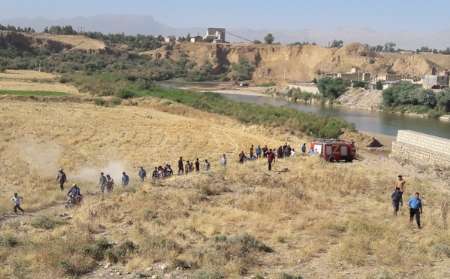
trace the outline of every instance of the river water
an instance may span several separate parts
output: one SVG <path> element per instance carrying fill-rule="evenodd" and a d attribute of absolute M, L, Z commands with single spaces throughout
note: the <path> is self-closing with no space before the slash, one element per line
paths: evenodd
<path fill-rule="evenodd" d="M 296 109 L 300 111 L 313 113 L 326 116 L 340 117 L 351 123 L 353 123 L 358 131 L 391 136 L 396 136 L 398 130 L 411 130 L 450 139 L 450 123 L 443 122 L 436 119 L 409 117 L 390 113 L 353 110 L 336 107 L 296 104 L 290 103 L 285 100 L 262 96 L 253 96 L 230 94 L 221 94 L 224 96 L 236 101 L 260 104 L 266 104 L 276 106 L 282 106 Z"/>

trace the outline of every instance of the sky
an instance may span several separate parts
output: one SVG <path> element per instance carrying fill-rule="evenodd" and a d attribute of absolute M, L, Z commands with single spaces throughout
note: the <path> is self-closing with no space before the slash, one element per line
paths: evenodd
<path fill-rule="evenodd" d="M 400 31 L 426 30 L 430 28 L 450 29 L 450 1 L 446 0 L 312 0 L 305 1 L 297 0 L 227 0 L 223 1 L 205 0 L 80 0 L 73 1 L 51 0 L 0 0 L 0 18 L 25 17 L 36 17 L 40 16 L 50 18 L 84 16 L 91 16 L 101 14 L 130 14 L 151 15 L 156 19 L 174 27 L 190 26 L 191 27 L 215 24 L 228 27 L 243 28 L 285 29 L 292 30 L 310 28 L 321 28 L 341 26 L 346 27 L 356 25 L 381 31 L 394 29 Z"/>
<path fill-rule="evenodd" d="M 287 31 L 308 30 L 318 35 L 313 39 L 328 41 L 336 35 L 348 40 L 359 40 L 371 43 L 397 40 L 402 45 L 409 47 L 416 47 L 422 44 L 441 48 L 450 46 L 450 0 L 306 0 L 200 0 L 58 0 L 0 0 L 0 19 L 42 17 L 48 19 L 70 18 L 80 16 L 111 15 L 151 15 L 160 23 L 176 28 L 189 28 L 214 26 L 235 29 L 248 29 L 270 31 Z"/>

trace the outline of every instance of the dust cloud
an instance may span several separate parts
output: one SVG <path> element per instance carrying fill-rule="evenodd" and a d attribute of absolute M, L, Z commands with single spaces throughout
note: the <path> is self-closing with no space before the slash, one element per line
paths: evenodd
<path fill-rule="evenodd" d="M 121 182 L 122 172 L 125 171 L 129 174 L 125 166 L 125 163 L 118 161 L 112 161 L 105 166 L 101 168 L 92 166 L 87 167 L 83 167 L 72 176 L 68 179 L 79 181 L 81 182 L 94 183 L 98 183 L 99 177 L 102 171 L 105 175 L 109 174 L 114 180 L 117 183 Z"/>
<path fill-rule="evenodd" d="M 51 177 L 55 176 L 56 170 L 60 168 L 58 162 L 62 153 L 63 149 L 60 145 L 53 143 L 42 143 L 33 138 L 27 138 L 17 142 L 17 146 L 19 151 L 19 155 L 24 161 L 28 163 L 30 170 L 35 171 L 42 177 Z"/>

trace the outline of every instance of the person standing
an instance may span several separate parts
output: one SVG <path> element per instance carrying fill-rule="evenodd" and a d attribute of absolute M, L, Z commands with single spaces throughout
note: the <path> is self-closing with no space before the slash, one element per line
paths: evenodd
<path fill-rule="evenodd" d="M 140 176 L 141 182 L 144 182 L 147 175 L 146 170 L 141 166 L 139 170 L 138 174 L 139 178 Z"/>
<path fill-rule="evenodd" d="M 275 154 L 272 150 L 271 148 L 268 152 L 267 158 L 268 162 L 268 170 L 270 171 L 272 170 L 272 166 L 273 162 L 275 159 Z"/>
<path fill-rule="evenodd" d="M 106 189 L 108 193 L 112 192 L 114 187 L 114 181 L 110 175 L 108 173 L 106 176 Z"/>
<path fill-rule="evenodd" d="M 410 210 L 410 223 L 412 223 L 415 216 L 415 218 L 416 222 L 419 229 L 421 229 L 421 223 L 420 216 L 423 212 L 422 207 L 422 202 L 420 198 L 420 195 L 417 191 L 414 196 L 410 197 L 408 203 Z"/>
<path fill-rule="evenodd" d="M 59 184 L 61 192 L 62 191 L 64 190 L 64 185 L 67 180 L 67 177 L 63 169 L 61 168 L 58 172 L 57 177 L 56 179 Z"/>
<path fill-rule="evenodd" d="M 254 158 L 254 145 L 252 144 L 250 148 L 249 155 L 250 160 L 253 160 Z"/>
<path fill-rule="evenodd" d="M 14 205 L 13 209 L 15 214 L 16 213 L 17 215 L 17 210 L 21 211 L 23 215 L 24 211 L 21 207 L 21 204 L 23 200 L 24 199 L 17 194 L 19 193 L 14 193 L 13 198 L 12 196 L 11 201 L 12 201 Z"/>
<path fill-rule="evenodd" d="M 226 154 L 223 154 L 221 158 L 220 159 L 220 164 L 224 167 L 228 166 L 227 165 L 227 159 Z"/>
<path fill-rule="evenodd" d="M 199 158 L 197 158 L 195 162 L 195 171 L 198 172 L 200 171 L 200 165 Z"/>
<path fill-rule="evenodd" d="M 306 143 L 303 143 L 301 147 L 302 154 L 305 155 L 306 153 Z"/>
<path fill-rule="evenodd" d="M 100 189 L 103 194 L 106 188 L 107 181 L 105 176 L 103 172 L 100 173 L 99 183 Z"/>
<path fill-rule="evenodd" d="M 181 156 L 178 161 L 178 175 L 180 175 L 184 174 L 184 168 L 183 159 Z"/>
<path fill-rule="evenodd" d="M 185 174 L 187 175 L 190 171 L 190 161 L 188 161 L 190 160 L 186 161 L 185 168 Z"/>
<path fill-rule="evenodd" d="M 398 175 L 398 180 L 396 186 L 396 187 L 400 189 L 401 198 L 400 201 L 400 206 L 403 206 L 403 195 L 406 189 L 406 181 L 404 180 L 402 175 Z"/>
<path fill-rule="evenodd" d="M 129 181 L 130 180 L 128 174 L 127 176 L 126 172 L 123 172 L 122 175 L 122 186 L 126 187 L 127 185 L 128 187 Z"/>
<path fill-rule="evenodd" d="M 261 158 L 262 150 L 259 144 L 256 149 L 256 155 L 257 159 L 260 159 Z"/>
<path fill-rule="evenodd" d="M 210 164 L 208 160 L 206 158 L 204 162 L 205 166 L 205 170 L 208 171 L 210 170 Z"/>
<path fill-rule="evenodd" d="M 402 196 L 401 191 L 400 193 L 400 188 L 396 187 L 395 191 L 391 194 L 392 205 L 393 207 L 394 212 L 394 216 L 397 216 L 398 214 L 400 203 Z"/>

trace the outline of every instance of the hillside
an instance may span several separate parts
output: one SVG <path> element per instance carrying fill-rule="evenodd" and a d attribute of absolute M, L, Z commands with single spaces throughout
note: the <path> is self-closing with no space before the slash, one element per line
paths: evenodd
<path fill-rule="evenodd" d="M 245 125 L 225 117 L 203 112 L 174 103 L 151 98 L 130 101 L 122 105 L 108 108 L 84 103 L 70 103 L 3 100 L 0 104 L 0 149 L 2 156 L 0 163 L 0 258 L 4 268 L 0 269 L 0 278 L 60 278 L 83 275 L 87 278 L 226 278 L 301 278 L 391 278 L 449 278 L 450 250 L 449 231 L 442 228 L 440 202 L 449 198 L 448 183 L 426 172 L 402 165 L 382 155 L 360 151 L 361 159 L 351 164 L 326 164 L 316 158 L 299 156 L 277 161 L 273 172 L 268 172 L 265 161 L 249 162 L 243 165 L 237 163 L 237 153 L 253 144 L 277 146 L 287 141 L 296 148 L 306 140 L 279 129 Z M 406 209 L 397 219 L 391 216 L 390 194 L 394 180 L 400 172 L 407 178 L 407 195 L 419 190 L 423 194 L 425 207 L 423 218 L 424 228 L 420 231 L 408 223 Z M 179 155 L 188 160 L 208 158 L 212 163 L 212 170 L 155 182 L 138 183 L 137 167 L 144 165 L 149 173 L 154 166 L 169 162 L 175 167 Z M 64 167 L 70 183 L 79 183 L 85 196 L 84 204 L 74 209 L 63 209 L 64 194 L 59 191 L 54 179 L 58 167 Z M 131 185 L 126 190 L 117 184 L 114 192 L 103 197 L 98 192 L 97 180 L 100 170 L 112 174 L 116 184 L 120 182 L 120 172 L 125 170 L 131 175 Z M 11 214 L 9 198 L 15 190 L 24 197 L 25 216 Z M 221 153 L 228 154 L 229 164 L 225 170 L 217 163 Z"/>
<path fill-rule="evenodd" d="M 272 80 L 277 81 L 311 81 L 318 73 L 339 72 L 348 72 L 353 67 L 357 67 L 362 71 L 374 74 L 392 72 L 403 75 L 414 76 L 420 76 L 431 73 L 432 66 L 440 70 L 448 68 L 450 64 L 450 55 L 428 54 L 372 53 L 364 46 L 357 43 L 347 45 L 340 49 L 325 48 L 311 45 L 299 46 L 273 45 L 225 44 L 184 43 L 175 45 L 170 51 L 165 48 L 142 53 L 152 58 L 168 58 L 176 61 L 185 55 L 199 66 L 203 65 L 207 61 L 219 69 L 221 65 L 236 63 L 243 57 L 256 66 L 253 79 L 259 82 Z"/>
<path fill-rule="evenodd" d="M 58 42 L 70 46 L 71 49 L 76 50 L 93 51 L 97 51 L 104 50 L 106 47 L 105 43 L 99 40 L 94 39 L 81 35 L 58 35 L 42 33 L 38 33 L 36 34 L 32 34 L 32 38 L 43 40 L 50 40 Z"/>

